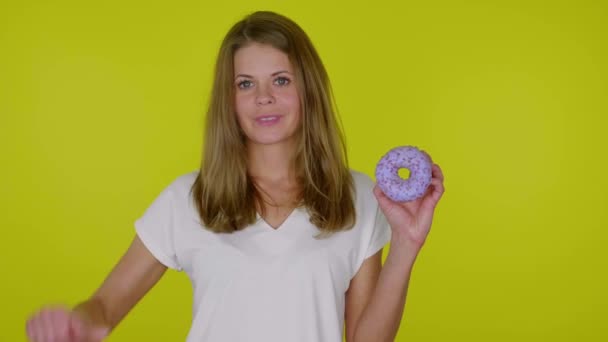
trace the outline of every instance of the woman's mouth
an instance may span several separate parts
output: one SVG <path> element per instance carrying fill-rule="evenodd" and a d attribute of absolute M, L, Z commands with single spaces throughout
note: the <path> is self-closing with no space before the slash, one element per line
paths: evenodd
<path fill-rule="evenodd" d="M 276 115 L 269 115 L 267 116 L 261 116 L 255 119 L 256 123 L 263 126 L 270 126 L 275 124 L 279 122 L 281 117 L 282 116 Z"/>

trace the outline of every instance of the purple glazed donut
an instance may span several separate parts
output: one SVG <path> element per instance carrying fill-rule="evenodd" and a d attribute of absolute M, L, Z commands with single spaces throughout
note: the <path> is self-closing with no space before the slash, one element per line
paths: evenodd
<path fill-rule="evenodd" d="M 397 202 L 405 202 L 416 199 L 424 195 L 431 181 L 432 171 L 430 158 L 414 146 L 400 146 L 392 149 L 383 156 L 377 164 L 375 173 L 378 186 L 386 196 Z M 410 171 L 410 175 L 408 179 L 404 179 L 399 176 L 398 171 L 402 168 L 406 168 Z"/>

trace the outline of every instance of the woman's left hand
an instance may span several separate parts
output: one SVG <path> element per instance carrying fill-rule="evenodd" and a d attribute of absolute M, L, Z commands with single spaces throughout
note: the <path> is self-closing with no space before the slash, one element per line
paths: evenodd
<path fill-rule="evenodd" d="M 405 202 L 397 202 L 393 201 L 384 194 L 376 184 L 373 191 L 386 218 L 391 227 L 392 231 L 391 245 L 401 243 L 419 250 L 423 245 L 430 230 L 435 209 L 440 199 L 445 191 L 443 183 L 444 179 L 442 171 L 438 165 L 433 163 L 431 158 L 426 152 L 422 151 L 428 156 L 431 161 L 432 167 L 432 176 L 431 183 L 428 187 L 426 193 L 421 197 L 411 201 Z"/>

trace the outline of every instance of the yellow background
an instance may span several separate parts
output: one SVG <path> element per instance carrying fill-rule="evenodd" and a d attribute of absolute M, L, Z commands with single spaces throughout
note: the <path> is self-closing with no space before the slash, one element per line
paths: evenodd
<path fill-rule="evenodd" d="M 198 167 L 202 138 L 200 128 L 210 88 L 212 71 L 219 43 L 230 26 L 250 11 L 270 8 L 296 20 L 312 38 L 330 74 L 347 137 L 351 166 L 372 176 L 378 158 L 395 145 L 415 145 L 429 152 L 445 173 L 446 192 L 438 206 L 431 234 L 415 266 L 398 341 L 608 341 L 606 153 L 608 76 L 607 63 L 608 6 L 604 1 L 464 1 L 287 2 L 283 1 L 168 2 L 8 1 L 0 2 L 0 116 L 2 237 L 0 294 L 2 298 L 0 341 L 25 341 L 25 318 L 43 305 L 60 303 L 72 306 L 92 293 L 126 249 L 134 234 L 133 222 L 172 179 Z M 185 274 L 171 272 L 137 305 L 108 341 L 184 341 L 190 323 L 191 287 Z"/>

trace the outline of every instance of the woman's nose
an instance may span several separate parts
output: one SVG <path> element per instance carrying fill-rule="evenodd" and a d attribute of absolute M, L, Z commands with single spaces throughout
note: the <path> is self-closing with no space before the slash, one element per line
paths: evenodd
<path fill-rule="evenodd" d="M 274 102 L 274 98 L 271 92 L 265 87 L 258 87 L 258 91 L 256 101 L 259 105 L 272 103 Z"/>

